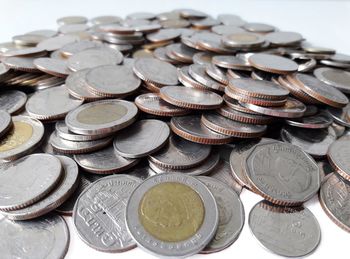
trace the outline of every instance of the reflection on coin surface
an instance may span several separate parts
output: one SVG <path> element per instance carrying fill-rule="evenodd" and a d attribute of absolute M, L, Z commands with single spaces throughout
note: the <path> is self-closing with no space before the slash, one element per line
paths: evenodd
<path fill-rule="evenodd" d="M 63 36 L 58 36 L 50 38 L 47 39 L 40 42 L 37 46 L 38 47 L 44 49 L 48 51 L 53 51 L 59 49 L 65 45 L 73 42 L 78 41 L 78 37 L 71 35 L 61 35 Z"/>
<path fill-rule="evenodd" d="M 350 161 L 348 155 L 350 151 L 350 138 L 349 136 L 345 136 L 333 142 L 330 146 L 328 150 L 328 158 L 331 164 L 341 176 L 348 180 L 350 180 Z"/>
<path fill-rule="evenodd" d="M 0 110 L 0 137 L 1 137 L 7 133 L 12 126 L 12 120 L 10 114 L 9 114 L 5 111 L 4 110 Z"/>
<path fill-rule="evenodd" d="M 290 59 L 274 55 L 268 54 L 255 54 L 248 58 L 250 64 L 254 67 L 260 70 L 273 73 L 282 74 L 286 74 L 296 72 L 298 69 L 298 64 Z"/>

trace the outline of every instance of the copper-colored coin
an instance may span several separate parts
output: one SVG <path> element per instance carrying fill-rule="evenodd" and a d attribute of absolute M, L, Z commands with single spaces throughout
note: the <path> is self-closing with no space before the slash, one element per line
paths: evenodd
<path fill-rule="evenodd" d="M 297 71 L 298 69 L 298 64 L 292 60 L 287 58 L 275 55 L 259 53 L 260 54 L 255 54 L 249 57 L 248 60 L 251 65 L 256 68 L 263 71 L 279 74 L 289 74 Z"/>
<path fill-rule="evenodd" d="M 220 115 L 221 115 L 232 120 L 233 120 L 245 123 L 254 124 L 268 124 L 272 122 L 273 118 L 268 116 L 246 113 L 236 110 L 233 109 L 226 105 L 225 105 L 216 110 Z"/>
<path fill-rule="evenodd" d="M 67 77 L 70 73 L 70 71 L 67 67 L 67 63 L 65 61 L 57 59 L 49 58 L 38 58 L 34 60 L 34 66 L 41 71 L 45 72 L 45 73 L 53 75 L 59 77 L 63 77 L 63 78 Z"/>
<path fill-rule="evenodd" d="M 196 80 L 209 88 L 220 91 L 224 91 L 224 90 L 226 87 L 226 85 L 224 85 L 211 78 L 206 72 L 206 66 L 197 64 L 193 64 L 189 66 L 189 74 Z"/>

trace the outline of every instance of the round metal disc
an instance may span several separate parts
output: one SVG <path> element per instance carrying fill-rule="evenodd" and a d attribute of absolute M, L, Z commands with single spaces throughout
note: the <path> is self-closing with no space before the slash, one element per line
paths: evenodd
<path fill-rule="evenodd" d="M 337 140 L 332 143 L 329 148 L 327 156 L 331 164 L 335 169 L 337 173 L 347 180 L 350 181 L 350 166 L 349 159 L 347 159 L 347 155 L 349 151 L 350 147 L 349 145 L 350 143 L 350 137 L 348 136 L 344 136 Z"/>
<path fill-rule="evenodd" d="M 263 71 L 279 74 L 287 74 L 295 72 L 298 70 L 298 64 L 292 60 L 291 60 L 287 58 L 275 55 L 267 54 L 255 54 L 251 56 L 250 56 L 248 60 L 251 65 L 256 68 Z"/>
<path fill-rule="evenodd" d="M 13 124 L 12 125 L 12 120 L 10 114 L 3 110 L 0 110 L 0 137 L 4 136 L 10 129 L 11 128 Z"/>
<path fill-rule="evenodd" d="M 337 88 L 341 91 L 345 93 L 350 93 L 350 72 L 338 69 L 337 69 L 322 67 L 323 68 L 318 68 L 313 71 L 315 77 L 327 84 L 333 86 Z"/>

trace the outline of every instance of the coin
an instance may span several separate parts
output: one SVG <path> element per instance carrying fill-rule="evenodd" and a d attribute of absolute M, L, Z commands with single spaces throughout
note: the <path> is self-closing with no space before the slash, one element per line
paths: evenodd
<path fill-rule="evenodd" d="M 196 88 L 204 90 L 210 90 L 210 88 L 208 86 L 204 85 L 193 78 L 189 73 L 189 66 L 184 66 L 182 67 L 177 69 L 178 77 L 178 79 L 184 86 L 192 88 Z M 201 75 L 203 75 L 206 82 L 214 82 L 214 87 L 217 85 L 220 86 L 212 80 L 211 78 L 206 75 L 204 75 L 205 72 L 206 71 L 201 68 L 200 67 L 201 73 Z"/>
<path fill-rule="evenodd" d="M 8 133 L 8 132 L 11 128 L 13 124 L 12 125 L 12 120 L 10 114 L 9 114 L 5 111 L 4 110 L 0 110 L 0 137 L 2 137 L 6 134 Z"/>
<path fill-rule="evenodd" d="M 228 79 L 224 70 L 220 68 L 213 64 L 211 64 L 206 67 L 206 72 L 210 77 L 223 84 L 226 85 L 228 84 Z"/>
<path fill-rule="evenodd" d="M 33 63 L 36 68 L 48 74 L 59 77 L 63 77 L 64 78 L 68 76 L 70 72 L 67 67 L 67 66 L 66 62 L 59 59 L 47 58 L 36 58 Z"/>
<path fill-rule="evenodd" d="M 209 189 L 212 193 L 217 203 L 219 211 L 219 220 L 217 232 L 212 240 L 200 253 L 211 253 L 218 252 L 230 246 L 235 242 L 243 228 L 245 218 L 243 205 L 237 193 L 230 188 L 226 185 L 218 180 L 214 179 L 210 177 L 201 176 L 197 178 L 204 183 Z"/>
<path fill-rule="evenodd" d="M 79 165 L 81 167 L 86 171 L 97 174 L 107 174 L 118 173 L 127 169 L 135 165 L 139 160 L 125 158 L 121 156 L 114 150 L 113 145 L 108 147 L 101 150 L 90 153 L 84 154 L 80 154 L 74 155 L 74 159 Z"/>
<path fill-rule="evenodd" d="M 56 21 L 58 25 L 75 24 L 84 24 L 88 21 L 86 17 L 82 16 L 65 16 L 60 18 Z"/>
<path fill-rule="evenodd" d="M 251 65 L 256 68 L 263 71 L 279 74 L 287 74 L 295 72 L 298 70 L 298 64 L 295 62 L 287 58 L 269 54 L 264 54 L 258 53 L 260 54 L 255 54 L 249 57 L 248 60 Z"/>
<path fill-rule="evenodd" d="M 348 213 L 349 203 L 348 197 L 350 193 L 350 186 L 348 182 L 336 174 L 330 174 L 322 185 L 320 190 L 319 199 L 321 206 L 327 215 L 333 222 L 346 231 L 350 232 L 350 222 L 348 217 Z"/>
<path fill-rule="evenodd" d="M 212 31 L 216 33 L 221 35 L 228 34 L 241 33 L 245 32 L 244 29 L 241 28 L 237 26 L 233 25 L 216 25 L 211 28 L 211 32 Z"/>
<path fill-rule="evenodd" d="M 286 31 L 278 31 L 276 32 L 272 32 L 265 35 L 265 39 L 269 42 L 274 45 L 281 46 L 296 45 L 294 44 L 300 43 L 303 39 L 302 35 L 298 33 L 294 32 Z"/>
<path fill-rule="evenodd" d="M 73 210 L 73 223 L 77 231 L 80 238 L 91 247 L 97 250 L 107 252 L 121 252 L 129 250 L 137 246 L 127 231 L 125 224 L 125 213 L 127 200 L 137 185 L 141 183 L 140 179 L 132 176 L 124 175 L 112 175 L 96 181 L 85 189 L 78 198 Z M 97 226 L 99 230 L 99 234 L 97 236 L 95 230 Z M 94 222 L 94 224 L 87 224 L 87 222 Z M 100 196 L 103 192 L 104 197 Z"/>
<path fill-rule="evenodd" d="M 324 160 L 322 161 L 318 161 L 317 163 L 319 167 L 320 171 L 321 179 L 321 187 L 322 189 L 322 185 L 327 178 L 328 180 L 329 175 L 333 173 L 334 171 L 333 167 L 332 167 L 328 161 Z"/>
<path fill-rule="evenodd" d="M 136 118 L 137 112 L 137 107 L 132 103 L 127 101 L 121 100 L 103 100 L 85 104 L 74 110 L 68 113 L 65 119 L 65 122 L 69 129 L 71 131 L 77 134 L 90 135 L 95 135 L 111 133 L 124 128 L 128 126 L 134 122 Z"/>
<path fill-rule="evenodd" d="M 276 29 L 275 27 L 268 24 L 260 23 L 245 23 L 242 27 L 246 30 L 248 31 L 260 33 L 265 33 L 274 31 Z"/>
<path fill-rule="evenodd" d="M 4 218 L 0 219 L 0 227 L 2 230 L 2 237 L 0 242 L 0 246 L 3 247 L 2 251 L 2 255 L 5 258 L 36 258 L 40 259 L 49 258 L 64 258 L 69 246 L 69 231 L 66 223 L 63 218 L 55 214 L 49 214 L 48 216 L 29 221 L 14 221 Z"/>
<path fill-rule="evenodd" d="M 14 56 L 21 57 L 40 56 L 42 56 L 46 54 L 46 52 L 43 48 L 37 47 L 29 47 L 31 48 L 27 48 L 10 50 L 7 51 L 2 54 L 3 57 L 16 57 Z"/>
<path fill-rule="evenodd" d="M 211 59 L 212 61 L 213 54 L 206 52 L 200 52 L 193 55 L 193 63 L 195 64 L 204 65 L 211 64 Z"/>
<path fill-rule="evenodd" d="M 308 200 L 315 195 L 320 187 L 320 178 L 319 169 L 314 159 L 297 146 L 277 141 L 272 143 L 264 143 L 256 145 L 247 157 L 245 165 L 248 180 L 256 192 L 267 200 L 279 205 L 298 205 Z"/>
<path fill-rule="evenodd" d="M 212 59 L 212 63 L 220 67 L 229 69 L 246 70 L 252 70 L 252 68 L 250 64 L 245 60 L 236 56 L 228 55 L 221 55 L 219 56 L 214 56 Z"/>
<path fill-rule="evenodd" d="M 345 93 L 350 93 L 350 72 L 345 71 L 343 70 L 330 68 L 322 67 L 323 68 L 319 68 L 315 69 L 313 73 L 314 73 L 315 77 L 323 82 L 336 88 Z"/>
<path fill-rule="evenodd" d="M 2 61 L 7 67 L 12 69 L 14 70 L 26 72 L 38 72 L 39 70 L 34 66 L 33 61 L 37 58 L 29 57 L 6 57 L 8 58 L 4 58 Z"/>
<path fill-rule="evenodd" d="M 330 126 L 332 124 L 333 120 L 331 116 L 326 112 L 325 111 L 321 111 L 316 114 L 309 116 L 305 116 L 305 114 L 304 113 L 304 117 L 295 119 L 289 119 L 285 120 L 286 123 L 292 126 L 301 128 L 318 129 L 326 128 Z"/>
<path fill-rule="evenodd" d="M 82 104 L 84 100 L 77 99 L 71 96 L 67 90 L 64 86 L 59 86 L 46 89 L 36 93 L 29 98 L 26 104 L 26 110 L 30 116 L 37 119 L 44 120 L 64 118 L 69 111 L 73 110 Z"/>
<path fill-rule="evenodd" d="M 224 91 L 226 85 L 220 83 L 213 79 L 209 76 L 208 75 L 206 71 L 206 67 L 205 65 L 193 64 L 189 66 L 188 72 L 190 76 L 201 84 L 207 87 L 207 88 L 216 90 L 220 91 Z"/>
<path fill-rule="evenodd" d="M 149 34 L 146 35 L 146 38 L 151 42 L 162 42 L 176 39 L 176 38 L 180 37 L 181 33 L 180 30 L 170 28 L 168 29 L 162 29 L 156 32 Z"/>
<path fill-rule="evenodd" d="M 46 36 L 42 35 L 22 34 L 24 35 L 17 35 L 12 37 L 12 41 L 17 45 L 26 46 L 35 46 L 41 41 L 47 38 Z"/>
<path fill-rule="evenodd" d="M 33 154 L 19 159 L 13 162 L 2 164 L 0 167 L 1 175 L 0 173 L 1 183 L 0 192 L 3 194 L 0 199 L 0 209 L 4 211 L 20 209 L 29 206 L 42 198 L 52 190 L 60 179 L 61 173 L 61 164 L 59 160 L 52 155 L 44 154 Z"/>
<path fill-rule="evenodd" d="M 65 45 L 61 48 L 59 49 L 61 56 L 62 54 L 65 58 L 66 57 L 72 56 L 72 55 L 87 49 L 99 47 L 103 46 L 103 44 L 99 42 L 96 42 L 88 40 L 82 40 L 80 41 L 69 43 Z"/>
<path fill-rule="evenodd" d="M 350 166 L 349 161 L 347 158 L 347 156 L 349 148 L 350 139 L 347 135 L 333 142 L 330 146 L 328 150 L 328 154 L 327 154 L 329 161 L 338 174 L 339 174 L 344 178 L 347 180 L 350 180 Z"/>
<path fill-rule="evenodd" d="M 118 154 L 124 157 L 133 158 L 138 158 L 146 156 L 151 154 L 157 151 L 165 145 L 170 133 L 170 129 L 166 123 L 159 120 L 140 120 L 128 128 L 120 132 L 115 136 L 113 144 L 115 149 Z"/>
<path fill-rule="evenodd" d="M 326 111 L 327 111 L 329 115 L 333 118 L 334 122 L 335 122 L 340 125 L 344 126 L 348 128 L 350 127 L 350 119 L 348 115 L 348 112 L 350 108 L 350 104 L 349 104 L 342 108 L 327 107 Z"/>
<path fill-rule="evenodd" d="M 245 23 L 242 19 L 242 18 L 237 15 L 231 14 L 219 14 L 217 17 L 217 19 L 221 21 L 224 25 L 231 25 L 239 27 L 243 26 Z"/>
<path fill-rule="evenodd" d="M 192 177 L 177 173 L 169 173 L 154 176 L 146 180 L 137 187 L 131 195 L 128 202 L 126 210 L 126 222 L 128 230 L 138 246 L 155 255 L 160 256 L 170 256 L 178 258 L 189 256 L 197 253 L 203 249 L 210 241 L 216 232 L 219 218 L 217 205 L 215 199 L 206 186 L 198 180 Z M 166 242 L 175 244 L 171 246 L 160 245 Z M 165 227 L 159 228 L 160 224 Z M 181 222 L 176 224 L 173 222 Z"/>
<path fill-rule="evenodd" d="M 44 128 L 42 123 L 36 119 L 32 119 L 26 116 L 12 116 L 13 126 L 7 134 L 7 135 L 2 138 L 0 142 L 0 159 L 7 161 L 16 159 L 28 153 L 34 149 L 38 144 L 42 138 L 44 133 Z"/>
<path fill-rule="evenodd" d="M 264 247 L 273 252 L 279 255 L 289 257 L 295 257 L 304 256 L 315 250 L 319 244 L 321 237 L 321 231 L 318 221 L 309 209 L 302 207 L 297 207 L 293 208 L 289 207 L 281 207 L 271 204 L 266 201 L 261 201 L 252 208 L 249 214 L 249 226 L 253 234 Z M 302 232 L 303 238 L 299 237 Z"/>
<path fill-rule="evenodd" d="M 46 39 L 40 42 L 37 46 L 37 47 L 48 51 L 52 51 L 57 50 L 61 48 L 67 44 L 75 42 L 79 40 L 80 39 L 76 36 L 72 35 L 60 35 L 62 36 L 57 36 Z"/>
<path fill-rule="evenodd" d="M 236 48 L 246 48 L 260 46 L 265 42 L 265 38 L 260 35 L 252 33 L 247 32 L 244 32 L 240 33 L 236 33 L 225 35 L 223 35 L 222 39 L 222 43 L 227 46 L 229 47 Z"/>

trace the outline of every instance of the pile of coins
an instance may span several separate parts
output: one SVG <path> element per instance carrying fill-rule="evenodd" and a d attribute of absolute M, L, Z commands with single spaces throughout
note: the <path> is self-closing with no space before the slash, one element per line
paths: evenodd
<path fill-rule="evenodd" d="M 333 49 L 311 45 L 299 33 L 280 30 L 268 24 L 246 22 L 237 15 L 223 14 L 214 18 L 200 11 L 189 9 L 180 9 L 159 14 L 134 12 L 123 19 L 116 16 L 101 16 L 90 20 L 81 16 L 64 17 L 57 20 L 58 30 L 39 30 L 14 36 L 10 42 L 0 44 L 0 79 L 2 86 L 0 98 L 0 211 L 2 215 L 0 230 L 17 241 L 6 238 L 0 241 L 3 257 L 63 258 L 68 249 L 69 231 L 61 215 L 72 216 L 74 230 L 87 245 L 102 252 L 124 252 L 137 246 L 156 256 L 180 258 L 199 253 L 214 253 L 229 247 L 237 240 L 244 226 L 245 214 L 240 195 L 243 187 L 263 198 L 249 213 L 249 226 L 252 233 L 263 246 L 275 253 L 284 256 L 304 256 L 315 250 L 320 242 L 321 228 L 315 216 L 302 204 L 318 194 L 323 211 L 340 227 L 350 232 L 349 196 L 350 192 L 350 136 L 350 104 L 347 96 L 350 92 L 350 56 L 338 53 Z"/>

